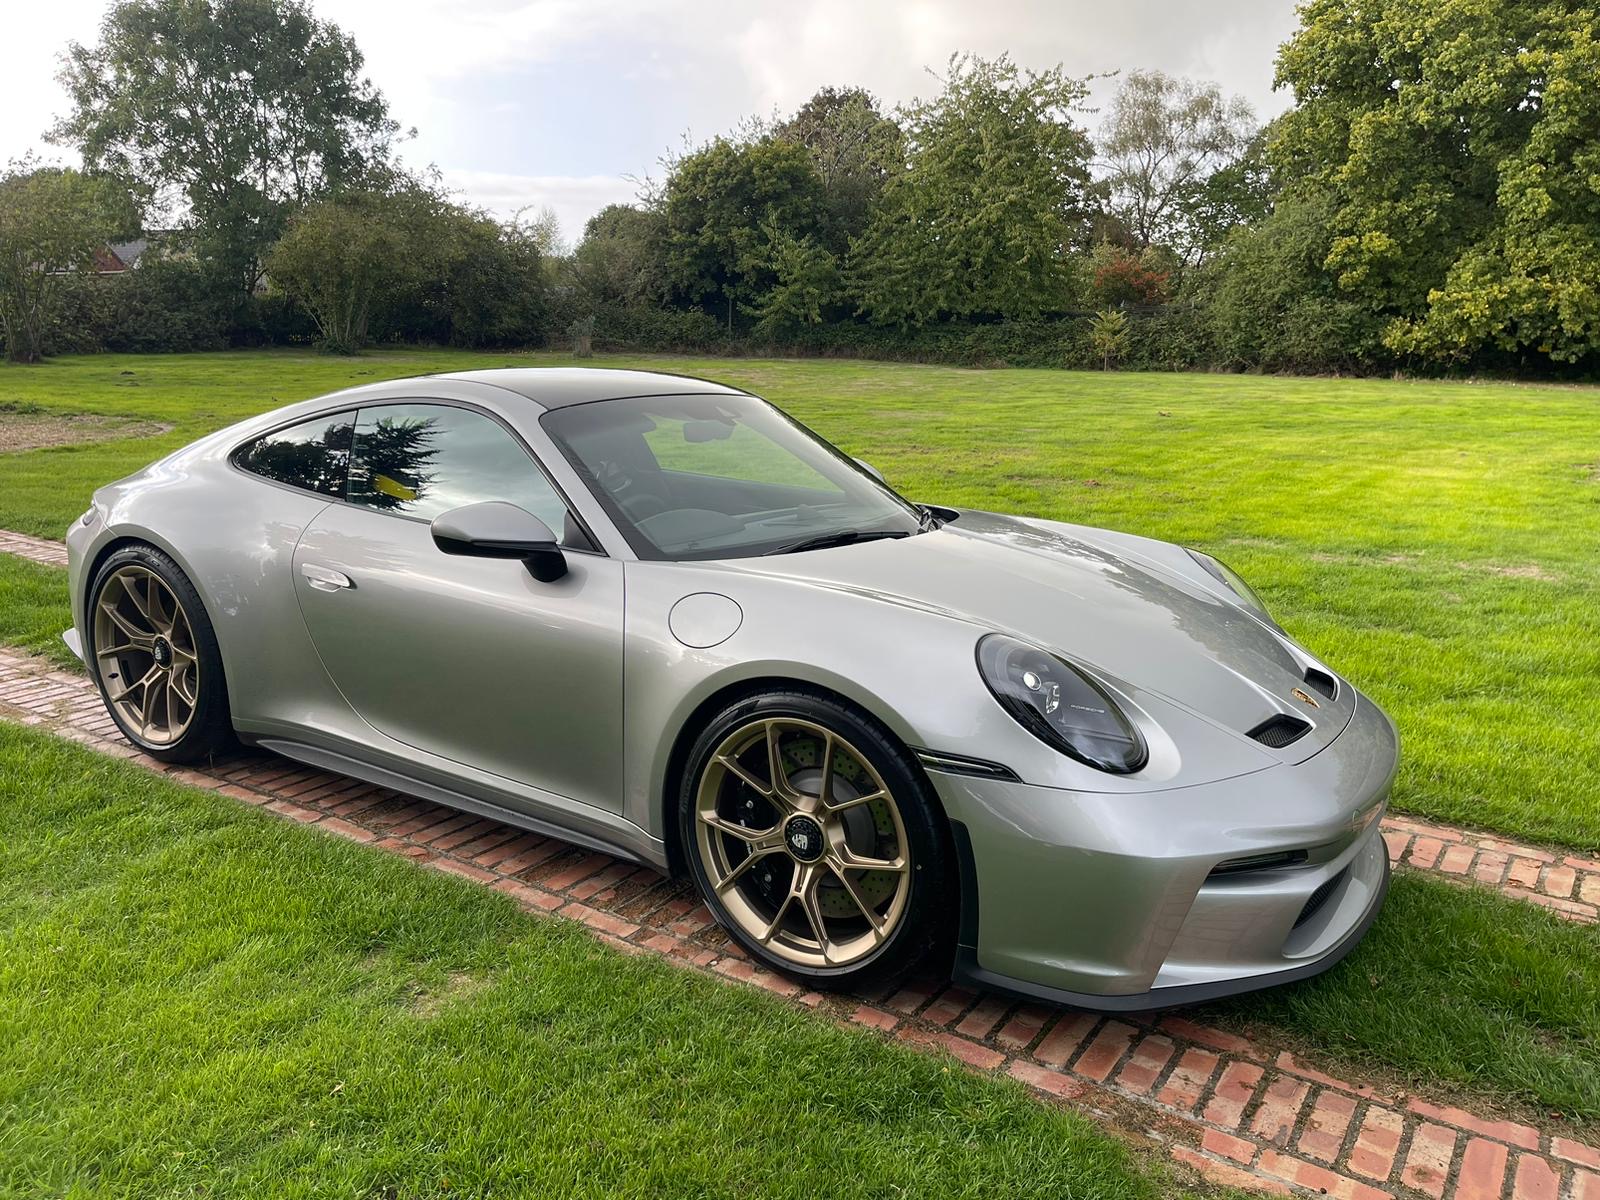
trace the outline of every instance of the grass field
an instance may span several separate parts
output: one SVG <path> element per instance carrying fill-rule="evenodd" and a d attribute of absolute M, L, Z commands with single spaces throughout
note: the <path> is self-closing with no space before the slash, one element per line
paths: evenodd
<path fill-rule="evenodd" d="M 0 1197 L 832 1196 L 1085 1196 L 1152 1200 L 1173 1194 L 1173 1180 L 1082 1117 L 1032 1100 L 1018 1084 L 970 1075 L 927 1055 L 818 1021 L 771 997 L 607 950 L 574 925 L 526 917 L 500 895 L 274 819 L 30 730 L 0 725 L 0 1044 Z"/>
<path fill-rule="evenodd" d="M 871 460 L 911 497 L 1104 525 L 1206 548 L 1244 572 L 1295 636 L 1385 704 L 1402 728 L 1405 758 L 1393 802 L 1415 813 L 1589 850 L 1600 846 L 1600 733 L 1586 715 L 1600 667 L 1600 558 L 1599 390 L 1478 384 L 959 369 L 859 362 L 600 358 L 596 365 L 653 367 L 721 379 L 768 395 L 849 451 Z M 349 360 L 296 352 L 58 359 L 38 368 L 0 368 L 0 404 L 168 421 L 169 434 L 0 456 L 0 526 L 57 538 L 96 487 L 224 423 L 293 400 L 376 378 L 473 366 L 571 363 L 563 357 L 406 350 Z"/>
<path fill-rule="evenodd" d="M 69 1193 L 497 1194 L 505 1191 L 783 1194 L 809 1175 L 834 1193 L 1155 1195 L 1168 1185 L 1103 1137 L 1007 1088 L 797 1017 L 781 1004 L 610 953 L 577 933 L 523 918 L 496 897 L 244 811 L 46 738 L 0 727 L 0 1040 L 17 1050 L 0 1058 L 0 1196 Z M 1455 385 L 957 370 L 853 363 L 711 362 L 605 360 L 710 375 L 768 394 L 919 499 L 1028 512 L 1171 538 L 1218 552 L 1259 585 L 1287 627 L 1391 708 L 1407 741 L 1397 804 L 1428 814 L 1590 848 L 1600 842 L 1600 788 L 1581 705 L 1596 666 L 1593 563 L 1600 486 L 1580 466 L 1600 392 Z M 1306 1046 L 1332 1068 L 1507 1106 L 1542 1124 L 1556 1111 L 1586 1136 L 1600 1126 L 1600 933 L 1500 896 L 1402 875 L 1383 918 L 1345 966 L 1306 984 L 1217 1006 L 1201 1016 Z M 0 527 L 58 537 L 95 487 L 218 425 L 273 405 L 374 377 L 528 359 L 436 353 L 376 354 L 356 361 L 267 353 L 161 358 L 92 358 L 0 371 L 0 403 L 172 422 L 163 436 L 0 456 Z M 61 572 L 0 556 L 0 639 L 63 658 Z"/>

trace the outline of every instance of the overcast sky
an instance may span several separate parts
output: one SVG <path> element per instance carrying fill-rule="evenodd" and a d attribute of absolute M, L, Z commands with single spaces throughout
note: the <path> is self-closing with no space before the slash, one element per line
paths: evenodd
<path fill-rule="evenodd" d="M 1060 64 L 1077 75 L 1144 66 L 1219 82 L 1268 117 L 1284 109 L 1288 98 L 1271 90 L 1275 51 L 1295 26 L 1294 0 L 791 0 L 313 0 L 316 12 L 354 35 L 397 120 L 418 132 L 403 153 L 412 165 L 436 164 L 462 197 L 505 216 L 525 205 L 552 205 L 570 241 L 599 206 L 635 195 L 628 177 L 652 173 L 661 154 L 688 134 L 697 141 L 729 129 L 745 114 L 793 110 L 822 84 L 866 86 L 889 105 L 937 90 L 928 70 L 940 68 L 954 51 L 1010 55 L 1035 69 Z M 0 79 L 0 162 L 34 149 L 64 162 L 69 153 L 44 144 L 41 136 L 65 104 L 55 77 L 57 57 L 69 39 L 93 41 L 106 0 L 6 0 L 12 50 Z"/>

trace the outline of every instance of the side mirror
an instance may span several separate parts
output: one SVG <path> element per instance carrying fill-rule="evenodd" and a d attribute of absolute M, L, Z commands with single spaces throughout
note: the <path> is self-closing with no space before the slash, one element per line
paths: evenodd
<path fill-rule="evenodd" d="M 431 522 L 430 530 L 436 546 L 445 554 L 479 557 L 521 559 L 534 578 L 542 582 L 552 582 L 566 575 L 567 566 L 555 534 L 540 518 L 513 504 L 502 501 L 487 501 L 459 507 L 441 514 Z"/>
<path fill-rule="evenodd" d="M 854 458 L 853 461 L 861 468 L 874 478 L 881 483 L 887 483 L 881 472 L 871 464 L 860 458 Z"/>

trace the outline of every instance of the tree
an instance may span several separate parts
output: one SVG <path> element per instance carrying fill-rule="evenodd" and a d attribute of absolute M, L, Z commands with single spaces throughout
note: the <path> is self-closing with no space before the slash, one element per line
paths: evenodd
<path fill-rule="evenodd" d="M 791 118 L 775 126 L 775 137 L 803 146 L 810 155 L 823 188 L 832 218 L 831 236 L 838 239 L 832 248 L 839 250 L 865 227 L 870 211 L 888 180 L 904 168 L 904 135 L 898 124 L 879 110 L 876 99 L 864 89 L 824 87 L 812 96 Z"/>
<path fill-rule="evenodd" d="M 1243 98 L 1226 98 L 1215 84 L 1171 77 L 1160 71 L 1133 70 L 1125 76 L 1113 100 L 1101 133 L 1099 152 L 1105 164 L 1110 213 L 1122 224 L 1135 251 L 1159 244 L 1171 247 L 1188 262 L 1201 256 L 1195 217 L 1210 178 L 1236 161 L 1255 131 L 1255 116 Z"/>
<path fill-rule="evenodd" d="M 1380 353 L 1376 320 L 1367 308 L 1342 294 L 1323 266 L 1330 244 L 1331 201 L 1325 197 L 1281 199 L 1265 222 L 1238 230 L 1205 272 L 1206 314 L 1220 366 L 1286 371 L 1321 372 L 1369 366 Z"/>
<path fill-rule="evenodd" d="M 415 251 L 426 244 L 425 228 L 431 223 L 431 199 L 417 194 L 350 193 L 316 203 L 291 220 L 284 236 L 272 249 L 266 263 L 271 279 L 309 312 L 316 323 L 326 350 L 352 355 L 366 345 L 375 309 L 396 304 L 428 275 L 427 266 Z"/>
<path fill-rule="evenodd" d="M 372 182 L 371 175 L 385 166 L 396 127 L 378 90 L 362 74 L 363 59 L 353 40 L 333 25 L 316 19 L 305 0 L 120 0 L 105 14 L 96 46 L 70 43 L 61 76 L 74 108 L 52 133 L 57 140 L 77 146 L 89 167 L 109 171 L 138 184 L 145 200 L 158 206 L 180 201 L 195 229 L 198 249 L 245 296 L 259 280 L 261 255 L 278 236 L 288 212 L 333 189 Z"/>
<path fill-rule="evenodd" d="M 665 291 L 663 252 L 664 222 L 660 211 L 612 203 L 587 221 L 583 237 L 573 254 L 573 271 L 576 284 L 590 308 L 614 305 L 631 306 L 661 299 Z"/>
<path fill-rule="evenodd" d="M 708 311 L 724 310 L 730 331 L 736 306 L 754 303 L 774 282 L 769 231 L 778 229 L 798 238 L 819 234 L 825 227 L 827 211 L 821 181 L 804 146 L 772 138 L 741 144 L 721 138 L 679 160 L 665 186 L 663 244 L 667 283 L 675 298 Z"/>
<path fill-rule="evenodd" d="M 54 303 L 70 274 L 88 269 L 110 240 L 137 227 L 127 192 L 109 180 L 68 169 L 38 167 L 25 161 L 13 164 L 0 178 L 0 331 L 4 332 L 7 355 L 13 362 L 38 362 L 42 356 L 44 332 Z"/>
<path fill-rule="evenodd" d="M 1159 247 L 1148 247 L 1138 255 L 1107 241 L 1095 245 L 1090 261 L 1092 275 L 1088 293 L 1089 302 L 1104 308 L 1125 305 L 1156 305 L 1167 301 L 1173 266 L 1170 253 Z"/>
<path fill-rule="evenodd" d="M 1109 370 L 1113 360 L 1121 357 L 1126 351 L 1131 332 L 1127 316 L 1122 310 L 1108 309 L 1096 312 L 1089 322 L 1090 341 L 1093 348 L 1102 358 L 1104 370 Z"/>
<path fill-rule="evenodd" d="M 1592 4 L 1546 0 L 1444 0 L 1426 5 L 1407 0 L 1312 0 L 1302 7 L 1302 27 L 1279 53 L 1278 82 L 1293 87 L 1298 103 L 1283 119 L 1271 153 L 1287 187 L 1302 195 L 1328 195 L 1330 243 L 1325 263 L 1342 293 L 1388 322 L 1384 339 L 1391 348 L 1440 360 L 1467 359 L 1487 348 L 1570 363 L 1600 351 L 1600 91 L 1600 18 Z"/>
<path fill-rule="evenodd" d="M 763 231 L 769 245 L 768 266 L 776 282 L 748 311 L 759 318 L 753 330 L 757 337 L 779 338 L 803 326 L 821 324 L 825 310 L 840 295 L 841 281 L 836 257 L 809 237 L 799 238 L 773 225 Z"/>
<path fill-rule="evenodd" d="M 959 55 L 952 59 L 941 94 L 902 113 L 908 143 L 907 170 L 889 179 L 867 229 L 851 248 L 849 268 L 861 309 L 875 321 L 907 326 L 945 317 L 1032 317 L 1069 308 L 1079 288 L 1071 254 L 1084 235 L 1090 140 L 1072 120 L 1087 94 L 1086 83 L 1055 70 L 1023 71 L 1005 57 L 992 61 Z"/>

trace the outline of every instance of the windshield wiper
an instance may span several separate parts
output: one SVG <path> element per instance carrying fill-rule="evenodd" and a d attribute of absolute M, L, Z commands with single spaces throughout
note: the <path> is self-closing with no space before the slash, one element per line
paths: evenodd
<path fill-rule="evenodd" d="M 874 531 L 863 531 L 846 529 L 813 536 L 762 553 L 766 555 L 786 554 L 833 547 L 875 540 L 902 538 L 910 536 L 907 531 L 886 530 Z"/>

